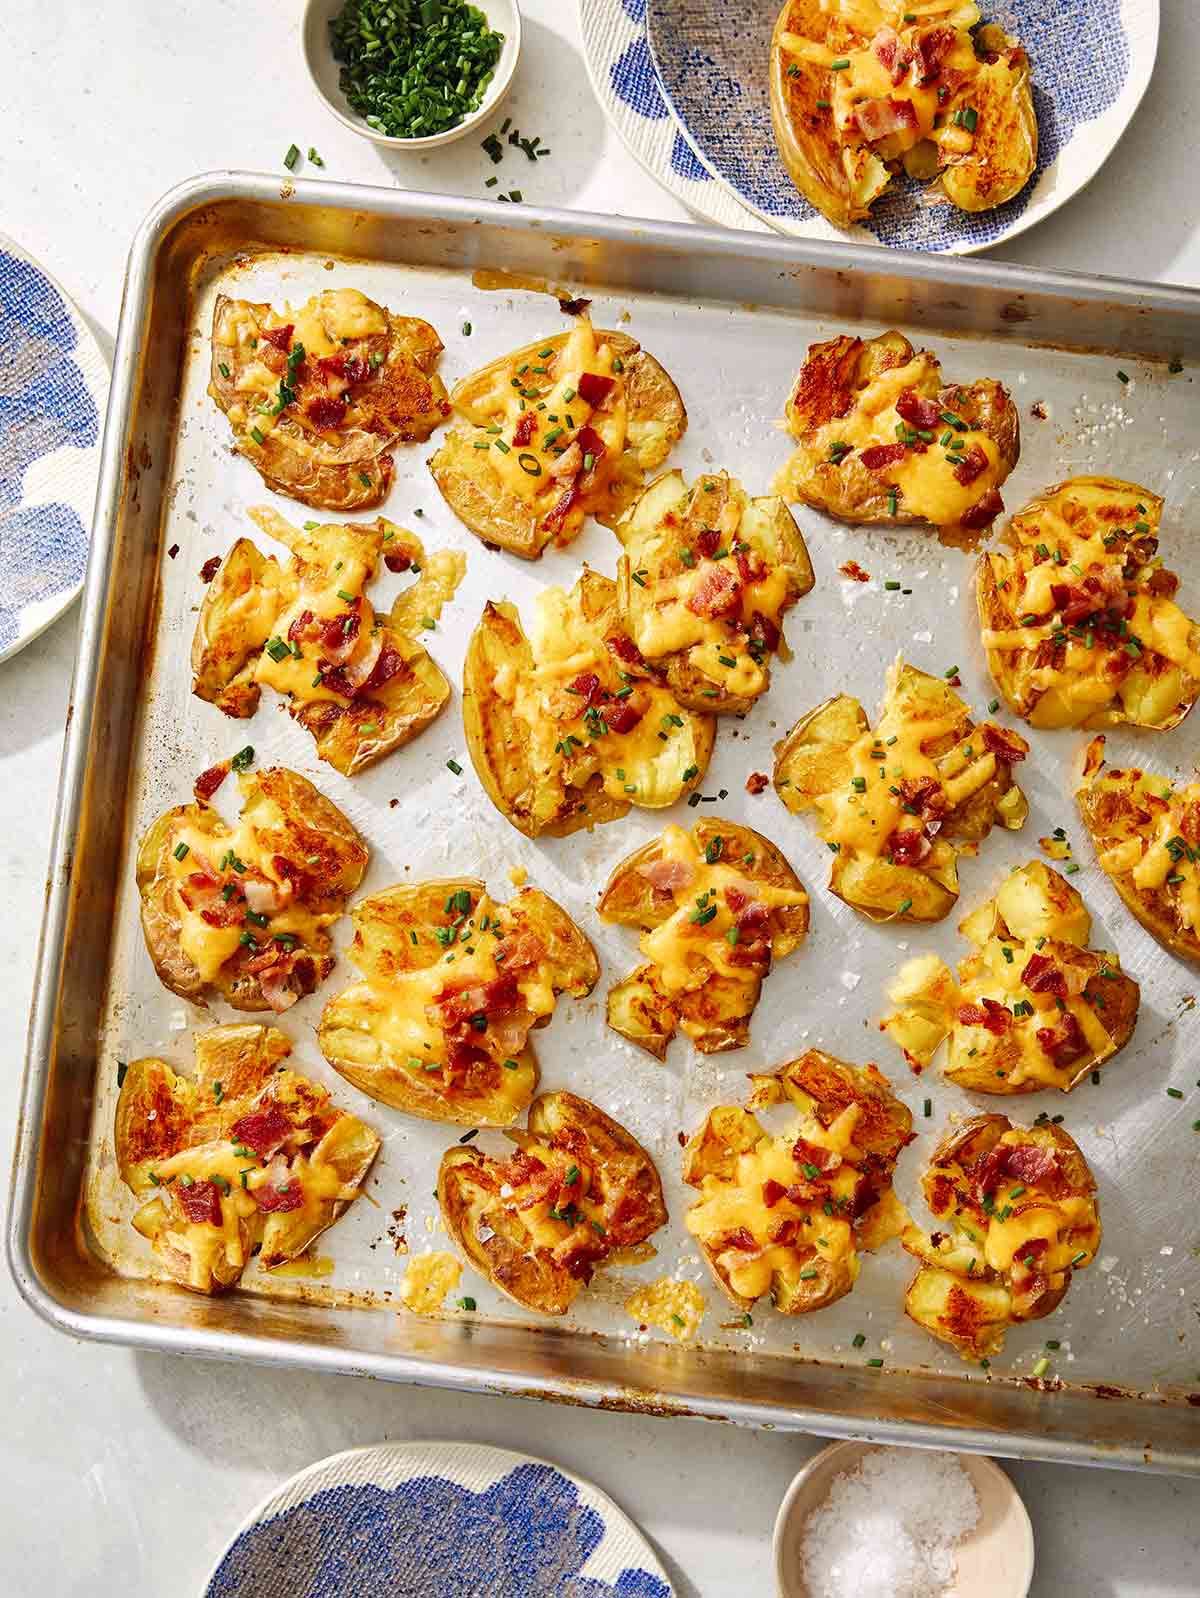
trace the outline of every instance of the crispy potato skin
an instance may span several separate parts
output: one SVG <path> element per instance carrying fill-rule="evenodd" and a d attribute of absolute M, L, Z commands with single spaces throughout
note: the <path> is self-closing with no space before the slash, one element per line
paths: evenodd
<path fill-rule="evenodd" d="M 1143 485 L 1097 474 L 1073 478 L 1045 490 L 1013 517 L 1004 534 L 1004 547 L 982 554 L 977 573 L 977 601 L 984 646 L 992 678 L 1010 709 L 1034 727 L 1099 729 L 1125 724 L 1161 731 L 1171 730 L 1188 715 L 1200 693 L 1200 628 L 1183 616 L 1173 598 L 1179 579 L 1158 561 L 1158 532 L 1164 500 Z M 1052 550 L 1058 596 L 1026 598 L 1044 562 L 1040 549 Z M 1184 659 L 1168 657 L 1151 645 L 1168 621 L 1180 622 L 1187 637 L 1178 639 Z M 1064 627 L 1058 608 L 1081 607 L 1071 625 L 1087 631 L 1092 644 L 1052 636 Z M 1123 609 L 1132 604 L 1128 627 L 1142 642 L 1135 660 L 1126 647 Z M 1055 669 L 1052 685 L 1043 681 L 1047 665 Z M 1024 625 L 1026 615 L 1038 618 L 1038 625 Z M 1088 613 L 1087 583 L 1094 591 Z"/>
<path fill-rule="evenodd" d="M 192 1078 L 176 1073 L 166 1061 L 151 1057 L 128 1062 L 114 1118 L 114 1150 L 120 1177 L 134 1194 L 149 1201 L 141 1213 L 156 1215 L 147 1232 L 169 1279 L 198 1294 L 218 1293 L 236 1285 L 256 1243 L 260 1268 L 266 1271 L 297 1257 L 347 1210 L 353 1198 L 322 1196 L 290 1210 L 266 1210 L 247 1202 L 236 1217 L 242 1263 L 231 1262 L 222 1248 L 213 1252 L 206 1266 L 197 1273 L 188 1245 L 187 1218 L 176 1202 L 171 1179 L 164 1183 L 156 1180 L 157 1169 L 193 1150 L 200 1173 L 229 1165 L 234 1178 L 222 1178 L 232 1191 L 246 1156 L 232 1153 L 245 1116 L 281 1115 L 289 1128 L 288 1180 L 304 1182 L 304 1167 L 318 1162 L 333 1170 L 345 1189 L 362 1186 L 382 1141 L 368 1125 L 334 1105 L 326 1089 L 285 1067 L 292 1044 L 275 1027 L 244 1023 L 217 1027 L 194 1036 L 197 1070 Z"/>
<path fill-rule="evenodd" d="M 139 845 L 136 866 L 144 940 L 159 979 L 172 992 L 202 1006 L 216 993 L 237 1009 L 250 1012 L 271 1009 L 259 976 L 246 970 L 241 954 L 226 962 L 210 986 L 180 945 L 181 919 L 175 900 L 171 863 L 179 823 L 200 828 L 213 838 L 215 847 L 233 835 L 216 811 L 201 803 L 172 808 L 150 826 Z M 282 825 L 270 837 L 272 853 L 294 864 L 304 885 L 299 897 L 314 915 L 336 917 L 363 877 L 369 856 L 366 843 L 345 816 L 306 779 L 284 767 L 258 771 L 244 787 L 244 809 L 250 809 L 261 799 L 277 806 Z M 334 958 L 328 933 L 323 926 L 303 952 L 309 957 L 307 979 L 295 968 L 302 992 L 312 992 L 333 968 Z"/>
<path fill-rule="evenodd" d="M 862 399 L 870 384 L 884 374 L 920 359 L 927 387 L 940 409 L 954 414 L 993 443 L 997 452 L 996 487 L 1005 482 L 1020 454 L 1020 415 L 1005 386 L 993 378 L 980 378 L 968 384 L 940 384 L 940 364 L 929 351 L 917 352 L 903 335 L 892 329 L 868 340 L 845 334 L 811 346 L 784 407 L 789 434 L 804 447 L 816 447 L 821 429 L 859 414 Z M 822 452 L 819 457 L 802 463 L 799 453 L 780 475 L 778 486 L 785 496 L 857 525 L 920 525 L 930 521 L 928 510 L 893 497 L 891 482 L 862 464 L 862 451 L 855 450 L 836 461 Z M 972 548 L 988 523 L 969 528 L 949 522 L 936 528 L 941 541 L 953 547 Z M 997 499 L 993 517 L 1003 508 Z"/>
<path fill-rule="evenodd" d="M 371 365 L 367 379 L 352 386 L 355 408 L 354 425 L 317 428 L 299 418 L 298 410 L 310 397 L 307 385 L 260 442 L 253 437 L 250 425 L 234 423 L 234 447 L 254 466 L 269 489 L 313 507 L 341 513 L 380 505 L 390 487 L 393 470 L 391 450 L 398 441 L 425 441 L 449 411 L 444 384 L 433 370 L 444 346 L 432 326 L 422 319 L 385 313 L 388 332 L 353 341 L 352 353 Z M 221 294 L 214 305 L 209 394 L 226 416 L 246 403 L 238 383 L 251 360 L 238 341 L 241 324 L 265 325 L 272 317 L 271 305 L 236 300 Z"/>
<path fill-rule="evenodd" d="M 883 853 L 872 855 L 842 847 L 833 857 L 829 890 L 869 919 L 879 921 L 931 922 L 944 918 L 956 902 L 959 890 L 955 844 L 981 842 L 997 820 L 1010 829 L 1022 825 L 1027 806 L 1013 779 L 1010 762 L 996 754 L 994 773 L 967 797 L 946 806 L 929 854 L 917 864 L 897 863 Z M 816 809 L 823 798 L 850 789 L 854 770 L 854 749 L 871 727 L 860 701 L 841 694 L 808 711 L 775 747 L 774 787 L 780 799 L 794 815 Z M 966 705 L 945 683 L 903 662 L 891 672 L 883 716 L 894 706 L 912 705 L 921 711 L 921 720 L 953 720 L 954 730 L 921 742 L 921 754 L 936 761 L 970 740 L 977 729 Z M 1028 747 L 1012 733 L 1008 735 L 1017 755 Z"/>
<path fill-rule="evenodd" d="M 804 896 L 800 903 L 771 906 L 768 922 L 770 952 L 761 967 L 732 973 L 709 966 L 704 980 L 692 989 L 674 991 L 666 984 L 662 968 L 652 961 L 643 964 L 609 991 L 606 1020 L 611 1028 L 662 1061 L 675 1031 L 681 1028 L 702 1054 L 743 1048 L 749 1041 L 749 1025 L 761 992 L 762 981 L 774 962 L 786 958 L 803 943 L 809 928 L 810 911 L 805 888 L 780 850 L 755 830 L 706 815 L 695 824 L 690 836 L 700 860 L 716 849 L 720 858 L 738 862 L 739 875 L 752 891 L 755 884 Z M 675 891 L 657 888 L 651 879 L 666 857 L 663 837 L 644 845 L 616 866 L 601 896 L 598 908 L 600 919 L 648 933 L 662 926 L 680 910 Z M 683 903 L 690 908 L 698 885 L 693 880 L 683 893 Z"/>
<path fill-rule="evenodd" d="M 803 1274 L 774 1267 L 760 1294 L 740 1291 L 732 1280 L 727 1239 L 697 1235 L 698 1247 L 722 1291 L 741 1313 L 748 1313 L 767 1291 L 775 1308 L 787 1315 L 811 1314 L 849 1293 L 859 1272 L 858 1249 L 871 1249 L 898 1230 L 903 1213 L 890 1189 L 897 1157 L 913 1136 L 911 1113 L 893 1094 L 886 1078 L 872 1066 L 857 1068 L 819 1050 L 812 1050 L 770 1074 L 752 1076 L 751 1108 L 791 1103 L 812 1122 L 799 1125 L 802 1144 L 806 1124 L 829 1128 L 853 1105 L 859 1115 L 852 1139 L 856 1154 L 835 1165 L 832 1175 L 852 1175 L 854 1200 L 835 1198 L 832 1213 L 823 1208 L 835 1191 L 821 1180 L 804 1198 L 781 1195 L 762 1212 L 768 1232 L 763 1240 L 751 1234 L 759 1253 L 770 1247 L 770 1227 L 812 1211 L 824 1221 L 835 1215 L 826 1232 L 844 1224 L 835 1217 L 843 1210 L 852 1217 L 843 1248 L 830 1255 L 800 1241 L 775 1245 L 804 1267 Z M 723 1104 L 711 1110 L 684 1150 L 682 1180 L 704 1194 L 738 1189 L 743 1179 L 738 1158 L 775 1142 L 789 1142 L 796 1133 L 774 1140 L 749 1109 Z M 812 1145 L 793 1156 L 798 1180 L 812 1151 Z M 738 1252 L 754 1257 L 746 1244 L 738 1244 Z M 693 1216 L 705 1201 L 704 1195 L 693 1206 Z"/>
<path fill-rule="evenodd" d="M 591 944 L 565 910 L 540 890 L 526 886 L 506 904 L 495 905 L 478 879 L 458 878 L 399 885 L 361 901 L 351 912 L 356 931 L 348 953 L 365 978 L 326 1004 L 317 1037 L 325 1058 L 345 1079 L 378 1101 L 420 1118 L 468 1126 L 510 1126 L 530 1103 L 538 1083 L 537 1057 L 530 1042 L 501 1050 L 513 1063 L 482 1074 L 472 1068 L 459 1079 L 449 1072 L 450 1040 L 443 1027 L 440 1053 L 419 1057 L 419 1063 L 440 1069 L 413 1069 L 411 1049 L 373 1024 L 380 1013 L 425 1015 L 442 990 L 438 982 L 428 989 L 404 981 L 410 974 L 436 971 L 445 977 L 445 994 L 457 990 L 445 960 L 446 938 L 462 943 L 454 899 L 471 904 L 465 925 L 473 926 L 485 907 L 489 923 L 504 928 L 501 943 L 506 952 L 531 938 L 537 940 L 536 972 L 554 993 L 585 997 L 599 980 L 599 965 Z M 469 968 L 467 987 L 485 987 L 503 967 L 497 959 L 485 971 Z M 530 1020 L 525 1031 L 549 1024 L 548 1012 Z M 467 970 L 465 948 L 453 970 Z M 488 1029 L 476 1038 L 483 1051 Z M 481 932 L 471 943 L 478 947 L 486 936 Z"/>
<path fill-rule="evenodd" d="M 1094 1177 L 1079 1147 L 1062 1127 L 1049 1121 L 1027 1128 L 1017 1127 L 1004 1115 L 989 1112 L 952 1127 L 936 1147 L 922 1181 L 927 1204 L 937 1220 L 947 1222 L 952 1230 L 928 1234 L 911 1224 L 902 1235 L 903 1246 L 921 1262 L 906 1294 L 906 1313 L 933 1336 L 953 1346 L 964 1358 L 978 1360 L 1000 1351 L 1008 1325 L 1046 1317 L 1063 1301 L 1074 1271 L 1091 1263 L 1099 1248 L 1101 1232 Z M 1006 1225 L 1020 1225 L 1029 1222 L 1004 1259 L 1002 1239 L 998 1255 L 991 1254 L 991 1238 Z M 1047 1236 L 1045 1217 L 1050 1217 L 1048 1244 L 1038 1241 Z"/>
<path fill-rule="evenodd" d="M 529 679 L 536 662 L 516 607 L 506 601 L 489 601 L 467 647 L 463 681 L 463 721 L 467 748 L 480 781 L 492 803 L 516 829 L 528 837 L 561 837 L 624 817 L 632 804 L 605 789 L 603 769 L 581 770 L 564 762 L 547 780 L 540 779 L 530 758 L 529 726 L 516 710 L 511 695 L 500 692 L 498 682 Z M 571 598 L 582 619 L 605 633 L 621 632 L 616 611 L 615 583 L 585 567 Z M 681 797 L 703 781 L 715 740 L 715 717 L 691 712 L 688 720 L 694 744 L 693 774 L 677 782 L 672 797 Z M 664 797 L 655 800 L 655 809 L 669 801 Z"/>
<path fill-rule="evenodd" d="M 687 428 L 687 413 L 677 387 L 660 363 L 627 334 L 597 329 L 596 341 L 608 344 L 621 362 L 628 407 L 626 446 L 616 468 L 602 488 L 584 492 L 585 510 L 605 526 L 613 526 L 642 489 L 646 473 L 657 468 Z M 510 491 L 488 459 L 489 451 L 474 449 L 475 434 L 454 427 L 428 463 L 441 494 L 461 521 L 488 546 L 499 548 L 528 561 L 538 559 L 551 543 L 569 544 L 579 529 L 559 533 L 545 525 L 547 506 L 536 507 Z M 566 345 L 571 334 L 557 334 L 528 345 L 494 361 L 456 384 L 449 398 L 454 411 L 473 428 L 485 427 L 501 419 L 487 400 L 497 375 L 514 365 L 538 363 L 547 349 L 557 353 Z"/>
<path fill-rule="evenodd" d="M 1088 745 L 1082 784 L 1075 794 L 1080 813 L 1099 861 L 1130 913 L 1168 951 L 1187 962 L 1200 963 L 1200 929 L 1186 923 L 1181 899 L 1171 893 L 1169 884 L 1141 886 L 1135 881 L 1133 865 L 1120 865 L 1113 855 L 1123 845 L 1129 849 L 1131 840 L 1138 840 L 1144 849 L 1158 836 L 1161 808 L 1152 797 L 1171 788 L 1167 781 L 1136 768 L 1105 768 L 1105 738 L 1101 734 Z M 1200 794 L 1193 785 L 1181 792 L 1172 789 L 1174 803 L 1179 806 L 1181 836 L 1200 840 Z M 1170 874 L 1189 877 L 1196 867 L 1181 861 Z"/>
<path fill-rule="evenodd" d="M 530 1107 L 527 1133 L 518 1137 L 523 1150 L 529 1142 L 558 1151 L 566 1175 L 573 1164 L 577 1175 L 566 1191 L 587 1179 L 588 1187 L 577 1202 L 591 1201 L 607 1216 L 619 1215 L 615 1226 L 563 1228 L 563 1254 L 538 1241 L 500 1190 L 505 1177 L 499 1162 L 477 1149 L 454 1145 L 441 1159 L 437 1188 L 439 1207 L 448 1232 L 472 1266 L 496 1288 L 523 1307 L 552 1317 L 566 1314 L 592 1274 L 614 1247 L 628 1248 L 644 1241 L 669 1220 L 659 1176 L 651 1156 L 626 1129 L 595 1105 L 574 1094 L 562 1091 L 540 1096 Z M 590 1247 L 575 1261 L 569 1253 L 577 1231 L 589 1230 Z M 632 1218 L 622 1222 L 616 1207 L 624 1199 Z M 524 1196 L 518 1180 L 512 1181 L 514 1201 Z"/>

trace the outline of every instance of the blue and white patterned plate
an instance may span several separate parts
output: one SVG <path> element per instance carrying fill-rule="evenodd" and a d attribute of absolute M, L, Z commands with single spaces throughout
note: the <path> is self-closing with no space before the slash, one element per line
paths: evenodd
<path fill-rule="evenodd" d="M 900 178 L 874 209 L 872 220 L 846 232 L 833 227 L 795 190 L 776 151 L 771 126 L 767 68 L 771 33 L 781 0 L 751 0 L 740 6 L 724 0 L 648 0 L 647 37 L 659 97 L 672 109 L 700 163 L 738 200 L 774 228 L 797 236 L 858 239 L 901 248 L 969 253 L 1017 235 L 1055 210 L 1093 178 L 1124 132 L 1148 85 L 1156 55 L 1159 27 L 1159 0 L 980 0 L 986 18 L 1004 24 L 1030 51 L 1039 130 L 1039 161 L 1034 178 L 1017 197 L 995 210 L 969 215 L 950 206 L 921 204 L 922 186 Z"/>
<path fill-rule="evenodd" d="M 645 1538 L 612 1501 L 591 1485 L 547 1463 L 500 1449 L 465 1443 L 402 1442 L 338 1453 L 302 1472 L 274 1492 L 245 1523 L 211 1575 L 204 1598 L 547 1598 L 671 1598 L 672 1588 Z"/>
<path fill-rule="evenodd" d="M 89 329 L 61 287 L 16 244 L 0 235 L 0 661 L 17 652 L 60 615 L 78 593 L 84 572 L 99 462 L 100 427 L 108 391 L 109 371 Z"/>

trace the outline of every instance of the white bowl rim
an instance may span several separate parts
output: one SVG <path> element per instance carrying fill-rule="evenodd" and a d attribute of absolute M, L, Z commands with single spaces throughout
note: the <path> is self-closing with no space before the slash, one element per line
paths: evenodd
<path fill-rule="evenodd" d="M 777 1514 L 773 1535 L 773 1562 L 777 1595 L 781 1598 L 788 1590 L 784 1584 L 784 1560 L 785 1532 L 791 1520 L 793 1507 L 805 1483 L 819 1471 L 835 1465 L 831 1478 L 838 1473 L 836 1463 L 838 1457 L 865 1448 L 891 1448 L 900 1446 L 869 1438 L 852 1438 L 834 1442 L 821 1449 L 805 1462 L 788 1487 Z M 1022 1566 L 1024 1582 L 1020 1598 L 1026 1598 L 1033 1578 L 1035 1549 L 1032 1525 L 1023 1499 L 1009 1476 L 996 1462 L 986 1455 L 939 1449 L 926 1451 L 953 1452 L 965 1469 L 977 1469 L 1003 1485 L 1017 1507 L 1024 1555 Z"/>
<path fill-rule="evenodd" d="M 458 125 L 435 134 L 409 138 L 378 133 L 347 106 L 338 104 L 323 90 L 314 67 L 312 52 L 315 47 L 312 24 L 313 12 L 328 7 L 328 0 L 306 0 L 300 31 L 305 66 L 314 91 L 322 103 L 336 119 L 352 132 L 383 147 L 404 151 L 431 149 L 453 142 L 479 126 L 498 109 L 510 89 L 522 49 L 522 19 L 519 0 L 468 0 L 482 10 L 491 5 L 511 9 L 512 27 L 505 26 L 506 45 L 511 38 L 512 46 L 507 66 L 502 75 L 494 78 L 479 108 Z M 489 16 L 489 24 L 494 25 L 494 20 Z"/>

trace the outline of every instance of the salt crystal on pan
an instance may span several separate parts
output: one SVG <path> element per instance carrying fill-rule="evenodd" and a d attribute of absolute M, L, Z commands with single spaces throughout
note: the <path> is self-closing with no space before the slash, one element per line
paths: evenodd
<path fill-rule="evenodd" d="M 806 1520 L 800 1553 L 806 1585 L 814 1598 L 940 1598 L 954 1578 L 957 1546 L 979 1520 L 979 1503 L 970 1479 L 953 1453 L 884 1449 L 867 1453 L 856 1470 L 836 1477 L 826 1498 Z"/>

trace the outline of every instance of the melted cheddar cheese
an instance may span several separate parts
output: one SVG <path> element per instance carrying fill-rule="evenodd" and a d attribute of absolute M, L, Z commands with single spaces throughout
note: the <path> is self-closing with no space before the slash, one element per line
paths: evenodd
<path fill-rule="evenodd" d="M 803 497 L 802 487 L 820 467 L 835 471 L 856 462 L 860 452 L 873 446 L 908 443 L 904 456 L 868 474 L 895 493 L 896 515 L 922 518 L 937 527 L 952 527 L 961 522 L 963 515 L 1003 482 L 1008 470 L 991 435 L 947 410 L 936 429 L 917 432 L 901 417 L 895 405 L 905 391 L 914 390 L 920 397 L 937 400 L 941 383 L 940 366 L 933 354 L 923 350 L 902 365 L 890 367 L 870 379 L 846 414 L 804 431 L 792 456 L 777 476 L 775 490 L 789 499 Z M 958 457 L 978 450 L 987 462 L 969 482 L 960 481 Z M 949 433 L 951 438 L 945 447 L 939 441 Z"/>
<path fill-rule="evenodd" d="M 446 1297 L 457 1286 L 462 1274 L 462 1266 L 454 1256 L 444 1251 L 428 1251 L 411 1257 L 400 1285 L 400 1296 L 406 1308 L 412 1313 L 427 1316 L 437 1315 Z"/>
<path fill-rule="evenodd" d="M 1140 725 L 1170 726 L 1200 693 L 1200 629 L 1162 588 L 1156 551 L 1162 499 L 1137 485 L 1101 478 L 1077 478 L 1062 485 L 1014 517 L 1005 537 L 1010 548 L 983 556 L 980 593 L 982 640 L 994 679 L 1012 708 L 1036 727 L 1105 726 L 1128 720 Z M 1062 612 L 1080 612 L 1069 624 Z"/>
<path fill-rule="evenodd" d="M 625 1312 L 640 1325 L 652 1325 L 666 1332 L 679 1342 L 691 1341 L 698 1330 L 706 1308 L 705 1297 L 695 1283 L 670 1277 L 663 1277 L 636 1289 L 624 1302 Z"/>

